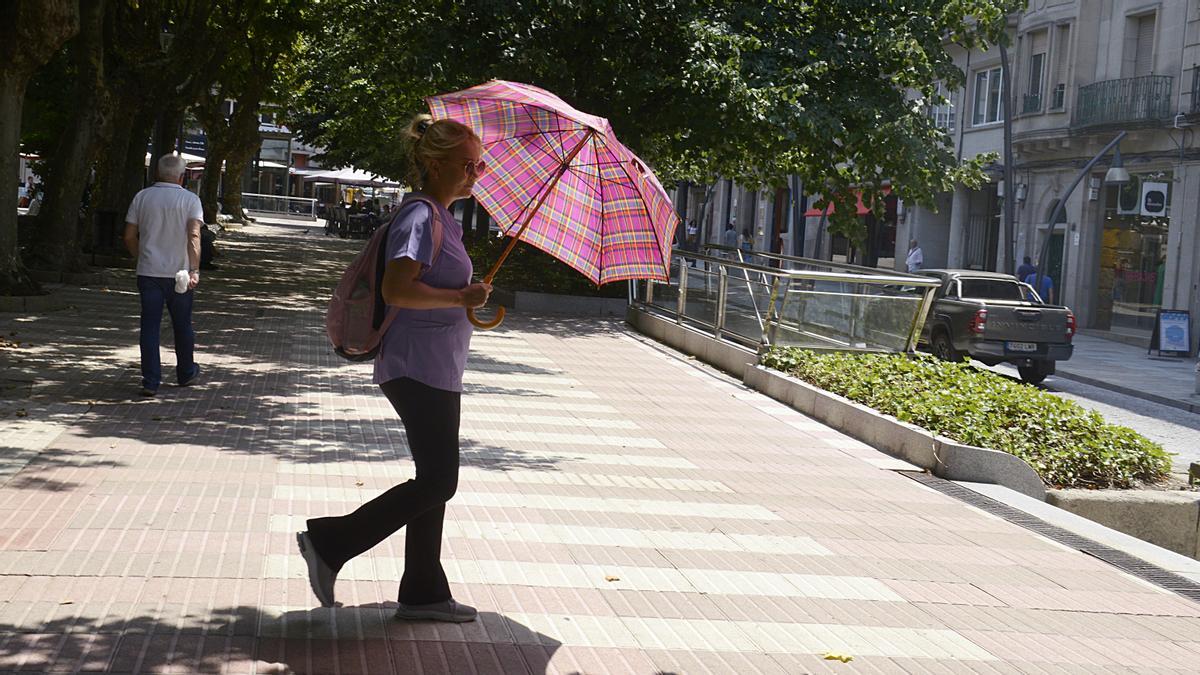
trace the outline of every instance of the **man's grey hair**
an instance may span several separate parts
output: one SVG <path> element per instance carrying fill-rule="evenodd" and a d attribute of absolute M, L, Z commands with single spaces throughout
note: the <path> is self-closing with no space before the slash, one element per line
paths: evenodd
<path fill-rule="evenodd" d="M 164 155 L 159 160 L 157 164 L 157 175 L 160 180 L 175 182 L 184 174 L 186 167 L 186 163 L 182 157 L 175 155 Z"/>

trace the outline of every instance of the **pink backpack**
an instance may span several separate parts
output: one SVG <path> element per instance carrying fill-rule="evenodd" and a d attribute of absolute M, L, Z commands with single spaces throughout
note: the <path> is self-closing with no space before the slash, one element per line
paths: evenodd
<path fill-rule="evenodd" d="M 382 297 L 382 286 L 386 262 L 388 231 L 402 212 L 415 201 L 425 202 L 430 208 L 432 216 L 433 255 L 431 265 L 436 261 L 441 251 L 443 229 L 437 206 L 426 197 L 409 194 L 386 226 L 379 228 L 346 270 L 335 288 L 327 310 L 326 323 L 327 334 L 335 352 L 344 358 L 353 361 L 364 361 L 374 358 L 379 349 L 382 338 L 396 315 L 396 308 L 387 306 Z"/>

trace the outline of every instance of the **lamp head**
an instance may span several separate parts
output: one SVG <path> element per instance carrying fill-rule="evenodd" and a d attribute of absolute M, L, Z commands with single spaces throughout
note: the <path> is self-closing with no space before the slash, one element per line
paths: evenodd
<path fill-rule="evenodd" d="M 1129 172 L 1123 167 L 1123 163 L 1120 152 L 1119 145 L 1114 150 L 1114 158 L 1110 167 L 1105 174 L 1105 182 L 1109 184 L 1120 186 L 1129 183 L 1131 179 Z"/>

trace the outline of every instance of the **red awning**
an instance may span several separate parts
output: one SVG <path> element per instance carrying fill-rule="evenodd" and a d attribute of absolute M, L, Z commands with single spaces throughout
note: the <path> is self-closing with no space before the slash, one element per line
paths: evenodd
<path fill-rule="evenodd" d="M 863 203 L 861 191 L 856 191 L 856 211 L 858 216 L 866 215 L 872 211 Z M 808 217 L 818 217 L 822 215 L 822 211 L 814 207 L 808 209 L 803 216 Z M 824 209 L 826 214 L 834 212 L 834 206 L 832 203 Z M 890 194 L 892 188 L 884 186 L 881 191 L 884 194 Z"/>

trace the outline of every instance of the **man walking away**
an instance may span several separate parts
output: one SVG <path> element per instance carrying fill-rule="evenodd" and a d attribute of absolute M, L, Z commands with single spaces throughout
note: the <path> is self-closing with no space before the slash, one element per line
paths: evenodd
<path fill-rule="evenodd" d="M 1043 275 L 1040 287 L 1037 286 L 1037 269 L 1035 266 L 1032 272 L 1025 276 L 1022 281 L 1035 289 L 1044 303 L 1054 305 L 1054 285 L 1053 281 L 1049 275 Z"/>
<path fill-rule="evenodd" d="M 167 307 L 173 327 L 177 381 L 180 386 L 194 384 L 200 368 L 194 361 L 194 333 L 191 319 L 194 290 L 199 282 L 200 232 L 203 216 L 200 198 L 182 187 L 185 165 L 182 157 L 169 155 L 161 158 L 157 164 L 158 181 L 135 196 L 127 213 L 124 240 L 127 249 L 137 260 L 137 283 L 141 304 L 140 341 L 143 396 L 154 396 L 162 380 L 159 347 L 159 338 L 163 304 Z"/>

